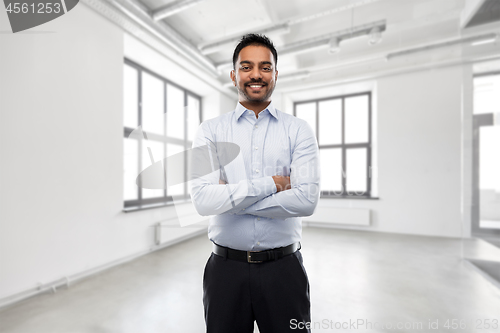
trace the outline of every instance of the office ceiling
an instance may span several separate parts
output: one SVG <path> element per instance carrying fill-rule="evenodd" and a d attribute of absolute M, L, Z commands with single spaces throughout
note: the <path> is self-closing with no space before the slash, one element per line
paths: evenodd
<path fill-rule="evenodd" d="M 236 40 L 211 53 L 202 52 L 204 46 L 229 40 L 250 32 L 256 32 L 282 25 L 288 26 L 288 32 L 268 33 L 279 51 L 295 43 L 305 43 L 319 37 L 377 22 L 385 23 L 381 42 L 375 45 L 368 45 L 369 36 L 341 40 L 339 53 L 329 54 L 327 45 L 310 48 L 303 47 L 301 52 L 294 52 L 279 56 L 278 67 L 281 76 L 291 76 L 299 72 L 327 79 L 329 70 L 332 75 L 348 76 L 357 73 L 398 67 L 468 58 L 493 58 L 500 56 L 500 43 L 497 36 L 496 42 L 477 46 L 471 46 L 475 39 L 468 42 L 453 42 L 444 46 L 424 48 L 429 45 L 476 36 L 488 37 L 487 33 L 500 33 L 500 20 L 489 20 L 483 24 L 477 24 L 480 18 L 472 15 L 465 24 L 462 18 L 470 0 L 244 0 L 110 0 L 115 3 L 128 4 L 132 3 L 140 7 L 151 17 L 160 10 L 191 1 L 192 6 L 157 21 L 150 20 L 155 24 L 174 30 L 192 50 L 218 70 L 218 80 L 223 84 L 228 82 L 229 65 Z M 402 60 L 392 60 L 392 54 L 401 53 L 405 54 Z M 284 86 L 297 85 L 304 79 L 298 79 Z M 471 28 L 465 27 L 468 22 L 474 22 L 475 26 Z M 415 48 L 421 48 L 416 52 L 404 53 Z M 477 9 L 478 15 L 486 15 Z M 391 64 L 386 62 L 391 57 Z"/>

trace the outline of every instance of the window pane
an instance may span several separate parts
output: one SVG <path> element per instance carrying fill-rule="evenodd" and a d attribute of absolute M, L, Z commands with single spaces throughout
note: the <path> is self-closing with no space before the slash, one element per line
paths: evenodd
<path fill-rule="evenodd" d="M 500 161 L 499 156 L 500 148 L 500 126 L 483 126 L 479 128 L 479 141 L 480 145 L 479 149 L 480 155 L 479 163 L 480 169 L 480 183 L 479 188 L 482 190 L 491 190 L 500 195 Z M 498 214 L 500 217 L 500 210 Z"/>
<path fill-rule="evenodd" d="M 144 170 L 155 162 L 160 161 L 164 158 L 164 144 L 163 142 L 148 140 L 142 140 L 142 170 Z M 164 189 L 146 189 L 142 188 L 142 199 L 157 197 L 164 197 Z M 159 174 L 157 178 L 155 179 L 155 183 L 160 184 L 164 184 L 164 179 L 163 174 Z M 150 148 L 151 156 L 149 152 L 148 147 Z"/>
<path fill-rule="evenodd" d="M 356 149 L 346 149 L 346 189 L 351 195 L 353 191 L 354 192 L 359 195 L 366 193 L 367 189 L 367 173 L 368 169 L 367 162 L 367 148 L 358 148 Z"/>
<path fill-rule="evenodd" d="M 181 165 L 171 165 L 170 162 L 167 166 L 167 179 L 185 179 L 184 175 L 185 171 L 184 162 L 182 162 Z M 183 183 L 172 186 L 169 187 L 167 193 L 169 196 L 176 195 L 180 195 L 184 194 L 184 183 Z M 180 145 L 171 144 L 167 144 L 167 156 L 171 156 L 180 153 L 184 151 L 184 147 Z M 181 161 L 178 159 L 174 159 L 175 162 Z"/>
<path fill-rule="evenodd" d="M 189 173 L 190 172 L 192 171 L 191 167 L 192 163 L 191 165 L 192 154 L 190 153 L 188 153 L 187 156 L 187 164 L 186 169 L 188 173 L 186 180 L 187 182 L 190 178 Z M 187 190 L 187 194 L 190 195 L 191 193 L 189 184 L 188 183 Z"/>
<path fill-rule="evenodd" d="M 124 138 L 124 170 L 123 174 L 124 186 L 124 200 L 138 200 L 138 188 L 136 183 L 136 179 L 138 175 L 138 140 Z"/>
<path fill-rule="evenodd" d="M 332 192 L 328 194 L 340 195 L 342 192 L 342 156 L 340 147 L 335 149 L 320 149 L 321 175 L 321 191 L 325 191 Z"/>
<path fill-rule="evenodd" d="M 342 103 L 341 99 L 334 99 L 336 100 L 331 100 L 319 102 L 319 145 L 338 144 L 342 144 Z"/>
<path fill-rule="evenodd" d="M 164 83 L 160 80 L 142 71 L 142 128 L 147 133 L 154 133 L 164 135 Z"/>
<path fill-rule="evenodd" d="M 368 95 L 364 95 L 345 99 L 345 143 L 357 143 L 368 142 L 368 116 L 369 112 Z"/>
<path fill-rule="evenodd" d="M 199 126 L 200 122 L 200 104 L 198 99 L 191 96 L 188 96 L 188 120 L 187 118 L 188 124 L 188 139 L 189 141 L 193 141 L 196 131 Z"/>
<path fill-rule="evenodd" d="M 500 108 L 500 75 L 494 75 L 490 76 L 479 77 L 474 79 L 474 107 L 473 114 L 492 113 L 496 113 Z"/>
<path fill-rule="evenodd" d="M 499 157 L 500 137 L 500 126 L 483 126 L 479 128 L 479 141 L 480 145 L 479 150 L 479 194 L 480 228 L 500 229 L 500 161 Z"/>
<path fill-rule="evenodd" d="M 167 85 L 167 136 L 180 139 L 184 139 L 184 91 L 181 90 L 172 85 L 168 84 Z"/>
<path fill-rule="evenodd" d="M 138 125 L 138 71 L 134 68 L 128 65 L 124 65 L 123 82 L 123 90 L 124 96 L 123 100 L 124 116 L 124 127 L 136 128 Z"/>
<path fill-rule="evenodd" d="M 312 103 L 308 103 L 296 104 L 296 114 L 297 118 L 300 118 L 306 120 L 311 127 L 314 132 L 315 136 L 316 134 L 316 104 L 317 103 L 313 102 Z"/>

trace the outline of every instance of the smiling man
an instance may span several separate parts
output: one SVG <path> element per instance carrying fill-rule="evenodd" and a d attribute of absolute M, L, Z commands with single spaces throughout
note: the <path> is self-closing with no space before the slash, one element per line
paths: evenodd
<path fill-rule="evenodd" d="M 309 283 L 300 252 L 301 228 L 301 217 L 312 215 L 319 199 L 319 155 L 317 142 L 313 132 L 306 122 L 276 109 L 271 100 L 278 76 L 277 66 L 277 53 L 271 41 L 265 36 L 250 34 L 244 36 L 234 51 L 231 78 L 238 91 L 239 102 L 233 111 L 201 123 L 192 147 L 208 146 L 212 148 L 211 160 L 227 160 L 224 155 L 224 144 L 229 142 L 239 146 L 240 164 L 236 160 L 207 175 L 197 175 L 191 182 L 191 198 L 198 212 L 203 215 L 211 215 L 208 232 L 209 239 L 213 242 L 213 251 L 206 265 L 203 280 L 203 299 L 207 333 L 251 333 L 256 321 L 261 333 L 295 332 L 302 326 L 296 323 L 310 323 Z"/>
<path fill-rule="evenodd" d="M 236 49 L 233 58 L 233 62 L 234 68 L 230 74 L 231 79 L 237 88 L 239 95 L 239 102 L 246 108 L 255 112 L 256 118 L 258 118 L 258 113 L 266 108 L 271 103 L 271 96 L 274 90 L 278 74 L 276 67 L 277 54 L 275 50 L 270 49 L 264 45 L 255 44 L 245 45 L 248 43 L 240 43 Z M 258 38 L 250 35 L 246 40 L 250 41 L 254 39 L 258 41 Z"/>

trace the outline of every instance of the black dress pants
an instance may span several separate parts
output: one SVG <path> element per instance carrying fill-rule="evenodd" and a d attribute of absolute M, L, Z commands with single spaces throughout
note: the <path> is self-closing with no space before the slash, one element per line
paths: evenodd
<path fill-rule="evenodd" d="M 303 265 L 300 250 L 292 254 L 277 260 L 260 263 L 249 263 L 227 259 L 212 253 L 206 265 L 203 280 L 203 300 L 207 333 L 252 333 L 254 326 L 255 319 L 261 333 L 276 333 L 301 331 L 297 328 L 305 326 L 297 323 L 310 323 L 309 282 Z"/>

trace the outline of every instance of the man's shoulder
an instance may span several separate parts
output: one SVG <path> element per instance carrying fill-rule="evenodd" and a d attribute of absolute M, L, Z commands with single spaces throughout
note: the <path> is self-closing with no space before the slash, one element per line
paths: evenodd
<path fill-rule="evenodd" d="M 278 119 L 282 119 L 285 121 L 293 122 L 300 118 L 298 118 L 293 115 L 280 110 L 276 108 L 276 110 L 275 108 L 278 118 Z"/>
<path fill-rule="evenodd" d="M 291 114 L 284 112 L 280 110 L 276 109 L 277 115 L 278 115 L 278 119 L 282 120 L 284 123 L 299 128 L 304 126 L 308 126 L 308 122 Z"/>

